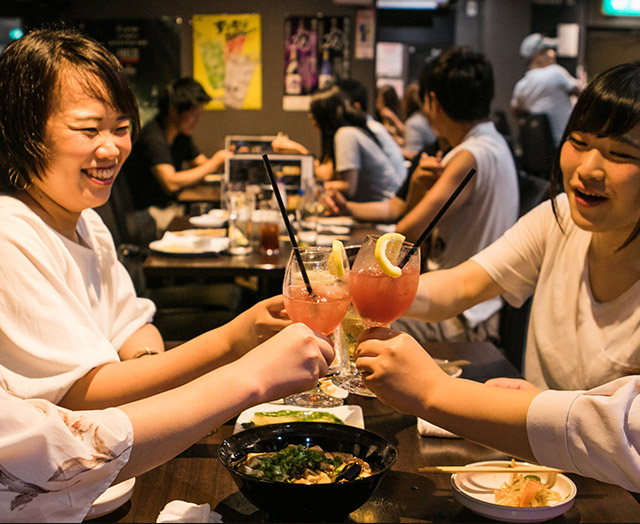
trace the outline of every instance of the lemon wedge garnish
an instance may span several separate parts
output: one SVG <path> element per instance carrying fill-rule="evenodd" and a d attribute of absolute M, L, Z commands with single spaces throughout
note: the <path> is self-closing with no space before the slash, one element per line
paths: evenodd
<path fill-rule="evenodd" d="M 334 239 L 332 242 L 332 250 L 329 256 L 328 265 L 329 273 L 339 278 L 344 277 L 343 254 L 343 243 L 339 240 Z"/>
<path fill-rule="evenodd" d="M 375 258 L 382 271 L 387 275 L 393 278 L 399 278 L 402 274 L 402 269 L 394 264 L 395 263 L 406 236 L 399 233 L 385 233 L 377 239 L 375 247 Z"/>

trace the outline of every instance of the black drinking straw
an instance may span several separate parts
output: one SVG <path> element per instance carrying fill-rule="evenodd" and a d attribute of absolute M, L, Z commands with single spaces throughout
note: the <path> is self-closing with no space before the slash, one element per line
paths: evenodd
<path fill-rule="evenodd" d="M 274 193 L 291 242 L 293 250 L 298 262 L 299 267 L 309 295 L 313 294 L 311 286 L 299 249 L 292 226 L 289 220 L 284 203 L 280 194 L 274 174 L 267 154 L 263 154 L 262 157 L 266 170 L 273 188 Z"/>
<path fill-rule="evenodd" d="M 476 170 L 472 168 L 461 182 L 426 228 L 421 235 L 398 265 L 400 269 L 407 263 L 410 258 L 431 233 L 433 229 L 450 206 L 471 179 L 476 174 Z"/>

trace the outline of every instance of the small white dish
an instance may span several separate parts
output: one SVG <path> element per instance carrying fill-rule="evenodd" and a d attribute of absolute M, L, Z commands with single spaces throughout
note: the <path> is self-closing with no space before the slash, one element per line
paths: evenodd
<path fill-rule="evenodd" d="M 226 210 L 218 209 L 212 209 L 207 213 L 197 216 L 189 217 L 189 223 L 197 227 L 219 228 L 224 226 L 228 218 L 228 213 Z"/>
<path fill-rule="evenodd" d="M 350 235 L 351 228 L 346 226 L 332 225 L 324 225 L 318 224 L 318 230 L 321 234 L 330 235 Z"/>
<path fill-rule="evenodd" d="M 447 366 L 443 368 L 445 372 L 451 376 L 451 377 L 455 378 L 459 377 L 462 373 L 462 368 L 458 366 Z M 450 361 L 446 359 L 438 359 L 434 359 L 436 363 L 441 366 L 448 363 Z"/>
<path fill-rule="evenodd" d="M 504 483 L 509 481 L 511 473 L 505 472 L 471 472 L 469 473 L 456 473 L 451 476 L 451 482 L 454 498 L 463 505 L 478 514 L 494 520 L 505 522 L 522 522 L 526 523 L 543 522 L 559 516 L 566 512 L 573 506 L 577 490 L 575 485 L 566 475 L 558 474 L 555 485 L 551 488 L 562 496 L 562 501 L 553 505 L 533 508 L 524 508 L 499 505 L 495 503 L 494 489 L 499 489 Z M 486 461 L 473 463 L 467 466 L 510 466 L 510 461 L 503 460 L 499 461 Z M 546 480 L 545 474 L 540 473 L 542 481 Z M 518 465 L 528 465 L 523 462 L 517 462 Z"/>
<path fill-rule="evenodd" d="M 115 510 L 127 502 L 131 498 L 135 483 L 135 478 L 131 478 L 127 480 L 111 486 L 95 500 L 85 518 L 85 520 L 97 518 L 105 515 Z"/>
<path fill-rule="evenodd" d="M 167 232 L 162 239 L 151 242 L 148 246 L 151 250 L 167 254 L 196 254 L 219 253 L 229 248 L 229 239 L 226 237 L 203 235 L 193 234 L 178 234 Z"/>
<path fill-rule="evenodd" d="M 342 226 L 350 228 L 354 226 L 355 220 L 350 216 L 336 216 L 332 217 L 318 217 L 318 224 L 322 226 Z"/>
<path fill-rule="evenodd" d="M 256 412 L 268 412 L 285 410 L 294 411 L 318 411 L 330 413 L 342 420 L 345 424 L 364 429 L 364 418 L 361 406 L 351 405 L 344 405 L 332 408 L 309 408 L 279 404 L 265 403 L 250 408 L 242 412 L 237 418 L 234 429 L 234 433 L 244 430 L 242 424 L 250 422 Z"/>
<path fill-rule="evenodd" d="M 319 380 L 322 391 L 327 394 L 336 398 L 345 399 L 350 394 L 347 390 L 336 385 L 332 381 L 331 377 L 324 377 Z"/>

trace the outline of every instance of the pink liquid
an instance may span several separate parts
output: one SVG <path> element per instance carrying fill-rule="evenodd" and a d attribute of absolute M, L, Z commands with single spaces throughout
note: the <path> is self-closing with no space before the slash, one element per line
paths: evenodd
<path fill-rule="evenodd" d="M 302 322 L 311 328 L 324 334 L 330 334 L 339 326 L 350 304 L 350 297 L 346 286 L 313 284 L 312 289 L 313 293 L 311 297 L 304 285 L 289 285 L 284 294 L 284 303 L 288 314 L 293 322 Z"/>
<path fill-rule="evenodd" d="M 388 324 L 402 316 L 414 300 L 417 290 L 419 279 L 419 272 L 416 266 L 404 266 L 402 276 L 395 279 L 386 275 L 376 268 L 365 267 L 355 271 L 351 270 L 349 287 L 353 304 L 360 316 L 369 322 L 381 324 Z"/>

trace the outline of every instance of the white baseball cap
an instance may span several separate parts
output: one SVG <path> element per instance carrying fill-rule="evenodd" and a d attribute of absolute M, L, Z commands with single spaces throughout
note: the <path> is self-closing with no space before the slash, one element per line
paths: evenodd
<path fill-rule="evenodd" d="M 533 33 L 524 38 L 520 46 L 520 54 L 523 59 L 530 60 L 538 52 L 547 48 L 557 48 L 557 39 L 546 37 L 540 33 Z"/>

